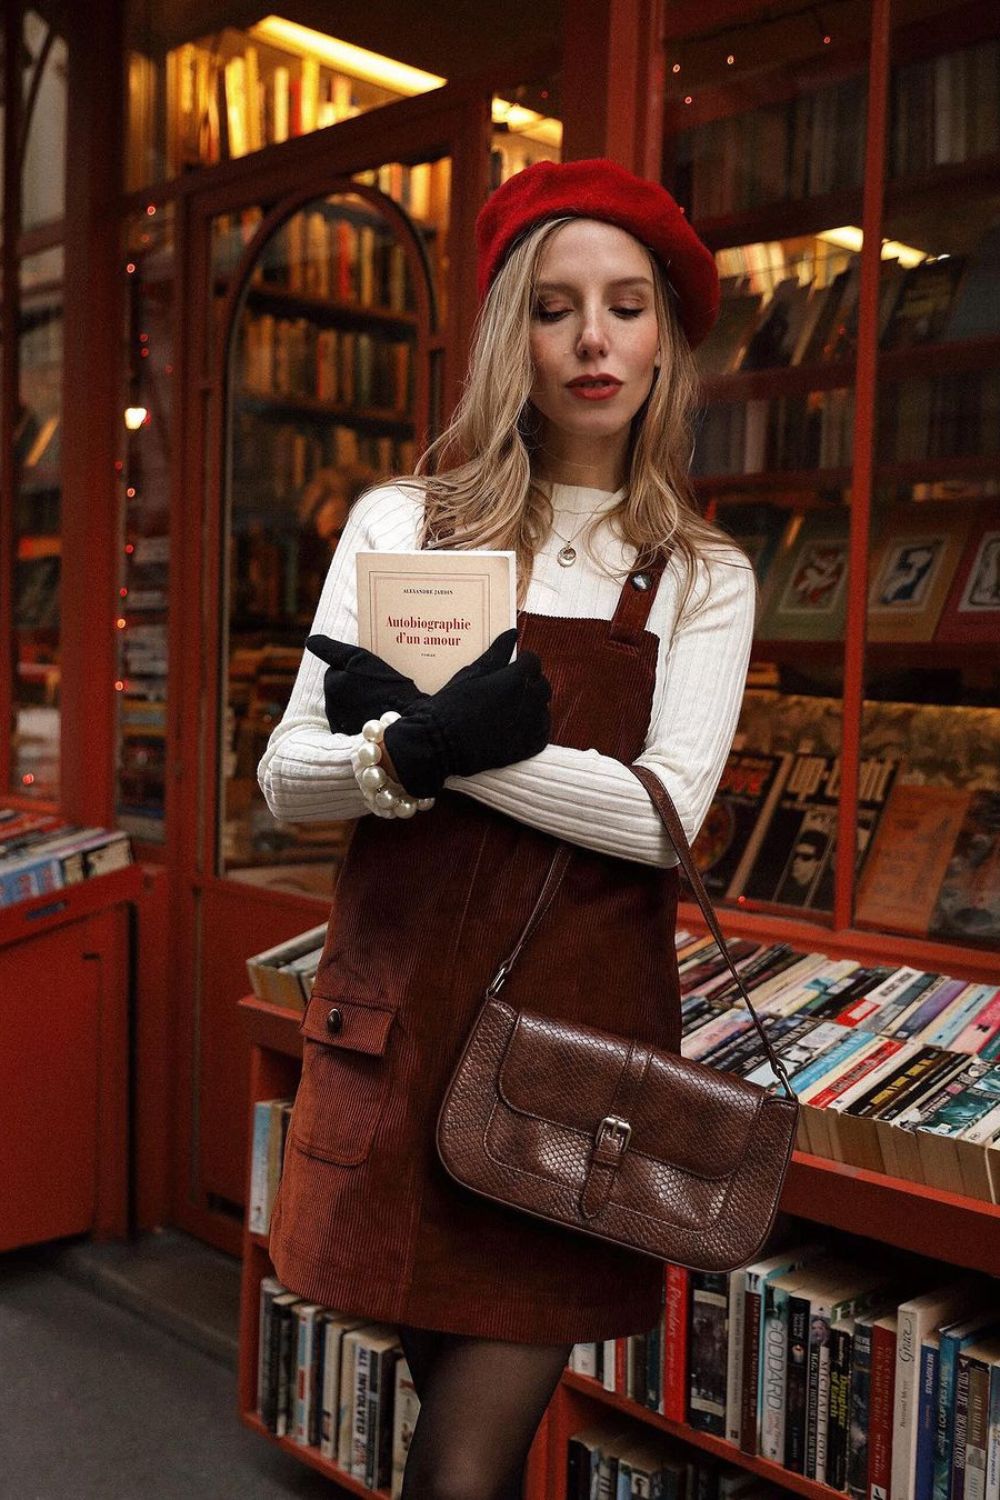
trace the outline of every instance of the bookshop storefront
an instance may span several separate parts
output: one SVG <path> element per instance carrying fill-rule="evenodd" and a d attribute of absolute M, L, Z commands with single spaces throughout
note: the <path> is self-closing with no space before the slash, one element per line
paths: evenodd
<path fill-rule="evenodd" d="M 17 1180 L 53 1173 L 49 1203 L 12 1209 L 3 1248 L 65 1234 L 172 1223 L 244 1260 L 252 1307 L 268 1275 L 267 1206 L 302 1049 L 297 1030 L 352 824 L 275 820 L 256 771 L 287 702 L 327 571 L 353 501 L 375 481 L 406 472 L 447 421 L 460 394 L 476 309 L 473 220 L 491 190 L 531 163 L 608 156 L 668 187 L 715 256 L 723 284 L 720 320 L 697 353 L 701 392 L 692 474 L 696 501 L 751 557 L 760 587 L 754 646 L 735 744 L 694 852 L 735 953 L 782 952 L 810 964 L 813 991 L 772 1012 L 797 1067 L 810 1065 L 818 1021 L 880 1037 L 879 1066 L 933 1048 L 939 1069 L 965 1057 L 987 1074 L 1000 1047 L 1000 29 L 996 5 L 939 0 L 727 1 L 543 0 L 433 7 L 292 2 L 278 14 L 244 0 L 19 0 L 4 9 L 0 608 L 8 650 L 0 687 L 10 731 L 0 743 L 1 852 L 24 866 L 32 829 L 104 830 L 87 871 L 0 885 L 0 961 L 7 995 L 50 984 L 69 1030 L 43 1053 L 27 1020 L 9 1029 L 17 1076 L 48 1081 L 24 1097 Z M 1000 1119 L 942 1150 L 847 1109 L 807 1109 L 784 1207 L 808 1221 L 984 1271 L 1000 1271 Z M 555 1437 L 563 1446 L 592 1413 L 593 1377 L 681 1425 L 690 1414 L 651 1377 L 657 1354 L 645 1349 L 651 1399 L 583 1355 L 562 1390 Z M 258 1129 L 280 1141 L 251 1204 L 249 1169 Z M 729 1068 L 752 1064 L 705 996 Z M 678 926 L 696 945 L 705 923 L 685 887 Z M 40 1162 L 38 1119 L 63 1116 L 66 1130 Z M 246 1345 L 241 1403 L 256 1407 Z M 69 973 L 79 1006 L 58 1002 Z"/>

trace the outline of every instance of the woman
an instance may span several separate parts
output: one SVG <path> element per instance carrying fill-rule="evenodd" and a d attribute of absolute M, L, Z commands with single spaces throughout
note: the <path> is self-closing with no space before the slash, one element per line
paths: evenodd
<path fill-rule="evenodd" d="M 358 818 L 338 887 L 324 955 L 302 1027 L 305 1054 L 269 1243 L 277 1276 L 299 1294 L 398 1328 L 422 1406 L 407 1458 L 404 1500 L 504 1500 L 519 1495 L 525 1455 L 574 1343 L 647 1331 L 659 1321 L 664 1269 L 659 1261 L 521 1214 L 461 1189 L 438 1162 L 433 1131 L 441 1098 L 493 971 L 526 922 L 559 837 L 575 845 L 562 885 L 519 960 L 513 1001 L 678 1050 L 681 1030 L 674 934 L 678 865 L 668 834 L 630 763 L 648 764 L 669 789 L 691 840 L 713 797 L 738 719 L 757 597 L 746 555 L 698 515 L 686 481 L 696 383 L 690 348 L 709 330 L 719 307 L 715 262 L 664 189 L 600 160 L 532 166 L 497 189 L 476 220 L 481 305 L 466 389 L 451 427 L 426 451 L 413 478 L 378 487 L 357 501 L 332 564 L 291 700 L 259 766 L 260 783 L 275 815 L 292 820 Z M 355 550 L 433 546 L 514 548 L 519 562 L 517 658 L 512 630 L 430 699 L 356 645 Z M 384 730 L 382 767 L 399 787 L 399 816 L 372 817 L 356 776 L 362 723 L 390 709 L 402 714 Z"/>

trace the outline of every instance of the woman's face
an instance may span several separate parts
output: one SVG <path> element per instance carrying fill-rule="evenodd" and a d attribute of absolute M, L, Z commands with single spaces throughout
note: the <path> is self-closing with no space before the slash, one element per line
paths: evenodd
<path fill-rule="evenodd" d="M 566 435 L 593 440 L 623 434 L 651 390 L 660 346 L 649 257 L 643 246 L 627 231 L 599 220 L 577 219 L 560 226 L 546 242 L 537 266 L 530 326 L 530 346 L 534 375 L 530 398 L 543 417 Z M 604 387 L 584 383 L 599 375 L 613 377 Z"/>

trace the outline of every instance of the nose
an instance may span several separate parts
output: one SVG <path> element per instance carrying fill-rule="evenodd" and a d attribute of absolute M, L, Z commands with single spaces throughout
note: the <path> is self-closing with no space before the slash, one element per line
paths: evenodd
<path fill-rule="evenodd" d="M 585 313 L 577 344 L 578 353 L 585 358 L 606 354 L 608 346 L 608 337 L 601 310 L 595 307 Z"/>

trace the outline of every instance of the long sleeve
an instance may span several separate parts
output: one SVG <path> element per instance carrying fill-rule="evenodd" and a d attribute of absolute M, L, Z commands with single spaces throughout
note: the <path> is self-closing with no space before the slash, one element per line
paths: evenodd
<path fill-rule="evenodd" d="M 693 599 L 701 606 L 669 639 L 662 636 L 649 732 L 637 763 L 650 767 L 669 792 L 689 841 L 693 841 L 704 820 L 731 748 L 743 695 L 754 626 L 756 594 L 753 573 L 737 553 L 731 560 L 700 566 Z M 645 788 L 622 762 L 593 750 L 578 750 L 551 744 L 533 758 L 468 777 L 451 777 L 444 783 L 520 820 L 585 847 L 650 864 L 666 866 L 678 863 L 672 842 Z M 661 590 L 673 579 L 669 570 L 661 582 Z"/>
<path fill-rule="evenodd" d="M 325 663 L 305 649 L 285 713 L 271 734 L 256 774 L 270 812 L 278 819 L 291 822 L 342 821 L 364 816 L 370 812 L 356 781 L 351 762 L 352 753 L 362 742 L 361 734 L 332 733 L 326 717 L 324 701 Z M 371 521 L 373 511 L 385 510 L 385 486 L 364 496 L 352 507 L 329 568 L 309 635 L 318 632 L 349 643 L 358 642 L 356 552 L 373 548 Z M 390 529 L 405 535 L 413 504 L 404 496 L 390 514 Z M 413 544 L 406 540 L 395 543 L 401 548 Z"/>

